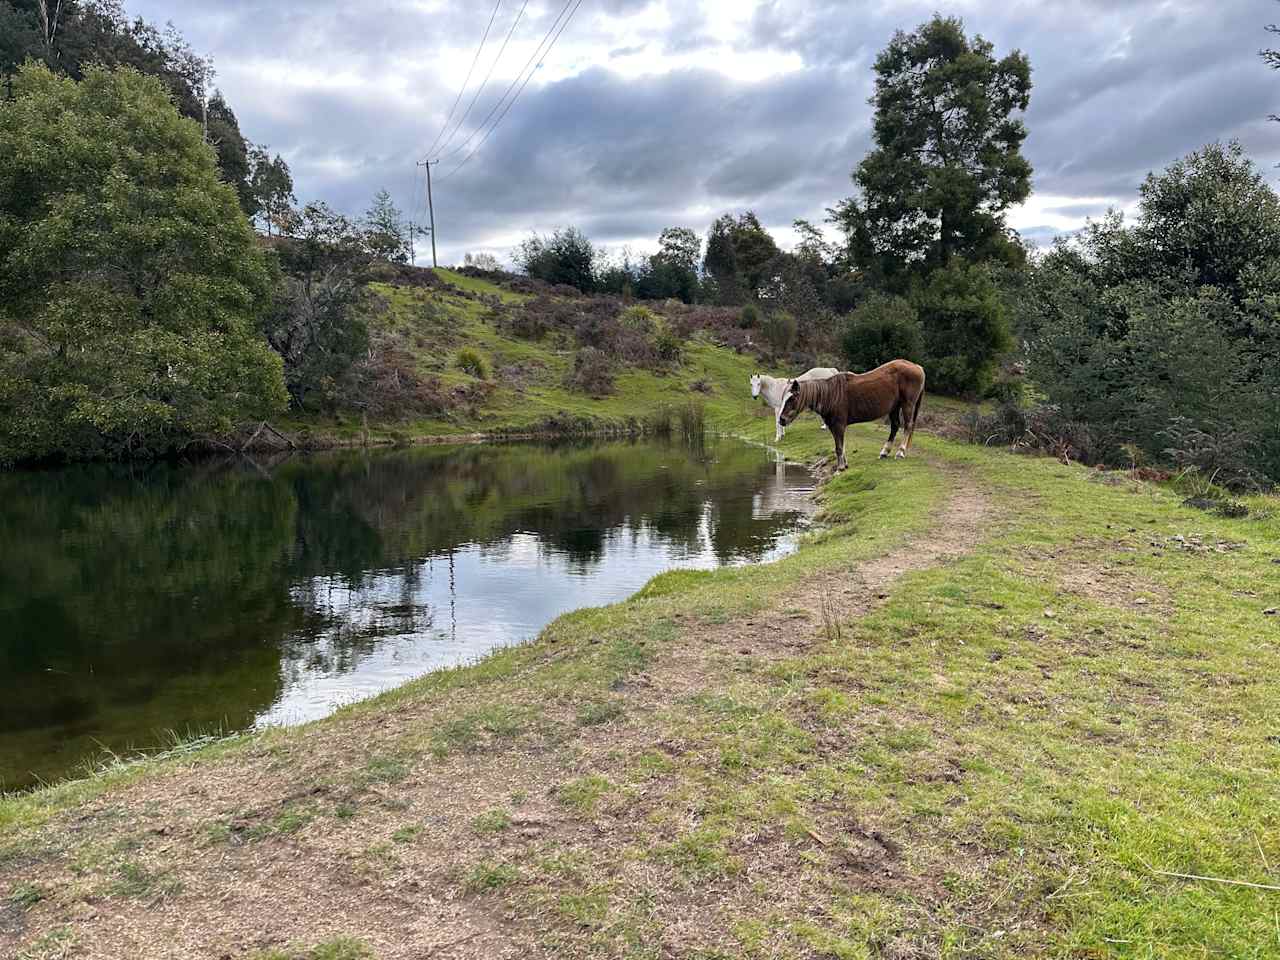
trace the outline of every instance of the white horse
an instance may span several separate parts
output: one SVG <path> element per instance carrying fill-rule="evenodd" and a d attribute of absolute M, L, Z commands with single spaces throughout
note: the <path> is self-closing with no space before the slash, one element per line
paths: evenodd
<path fill-rule="evenodd" d="M 775 413 L 775 443 L 784 437 L 785 429 L 777 417 L 782 407 L 787 386 L 791 381 L 786 378 L 776 378 L 761 374 L 756 374 L 751 377 L 752 398 L 762 397 Z M 841 372 L 834 368 L 812 368 L 796 379 L 801 380 L 810 380 L 825 379 Z"/>

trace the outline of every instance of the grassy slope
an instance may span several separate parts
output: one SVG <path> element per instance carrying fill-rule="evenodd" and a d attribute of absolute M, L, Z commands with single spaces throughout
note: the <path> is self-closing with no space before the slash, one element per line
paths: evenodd
<path fill-rule="evenodd" d="M 739 415 L 749 394 L 745 386 L 756 365 L 753 358 L 736 354 L 698 338 L 687 344 L 683 364 L 663 377 L 644 370 L 619 374 L 614 395 L 597 399 L 567 390 L 562 383 L 572 363 L 572 352 L 547 338 L 537 343 L 504 336 L 483 318 L 488 311 L 482 303 L 436 289 L 374 285 L 375 291 L 387 301 L 389 311 L 374 321 L 408 332 L 422 371 L 439 377 L 446 386 L 475 383 L 475 378 L 457 368 L 455 358 L 463 346 L 477 350 L 487 361 L 496 390 L 479 414 L 370 425 L 370 436 L 376 440 L 397 436 L 422 437 L 502 431 L 511 433 L 534 428 L 551 416 L 561 414 L 596 420 L 602 427 L 621 426 L 631 418 L 640 419 L 663 407 L 683 404 L 692 399 L 705 402 L 709 416 Z M 496 295 L 513 304 L 530 299 L 482 280 L 442 269 L 436 272 L 450 284 L 472 293 Z M 289 428 L 307 427 L 349 439 L 359 436 L 362 429 L 356 417 L 339 421 L 297 418 L 283 422 Z M 532 371 L 528 385 L 518 390 L 491 372 L 512 364 L 523 364 Z M 444 324 L 433 324 L 422 319 L 423 308 L 442 311 Z M 690 391 L 690 386 L 701 379 L 713 387 L 710 396 Z"/>
<path fill-rule="evenodd" d="M 825 488 L 830 525 L 794 556 L 771 566 L 663 574 L 627 603 L 564 615 L 530 645 L 497 653 L 474 667 L 436 674 L 304 728 L 244 736 L 189 754 L 0 802 L 0 919 L 22 917 L 21 947 L 35 958 L 111 935 L 94 924 L 119 913 L 144 930 L 213 909 L 253 911 L 234 897 L 263 855 L 324 877 L 337 856 L 355 864 L 374 899 L 427 875 L 430 894 L 492 918 L 506 935 L 559 955 L 744 957 L 1269 957 L 1280 955 L 1280 893 L 1168 876 L 1159 871 L 1280 884 L 1280 759 L 1274 726 L 1280 704 L 1280 598 L 1280 528 L 1275 501 L 1254 500 L 1255 518 L 1229 521 L 1184 508 L 1168 490 L 1078 468 L 918 436 L 923 458 L 893 464 L 871 461 L 883 432 L 878 425 L 853 431 L 854 467 Z M 799 593 L 820 577 L 856 586 L 858 565 L 930 530 L 930 513 L 961 488 L 982 491 L 991 511 L 963 555 L 893 582 L 882 605 L 833 627 Z M 378 954 L 396 955 L 396 916 L 365 920 L 355 890 L 334 878 L 345 910 L 281 937 L 294 942 L 273 956 L 360 955 L 352 936 Z M 773 426 L 735 393 L 717 388 L 709 407 L 719 428 L 766 441 Z M 782 619 L 808 646 L 752 641 L 747 655 L 708 636 L 751 636 L 761 618 Z M 829 453 L 829 438 L 809 419 L 791 430 L 782 447 L 797 460 Z M 723 385 L 746 377 L 747 360 L 705 347 Z M 603 403 L 564 398 L 626 415 L 640 403 L 628 391 Z M 541 833 L 515 829 L 528 816 L 553 824 Z M 653 378 L 639 392 L 662 396 L 671 379 Z M 542 399 L 561 403 L 549 382 Z"/>

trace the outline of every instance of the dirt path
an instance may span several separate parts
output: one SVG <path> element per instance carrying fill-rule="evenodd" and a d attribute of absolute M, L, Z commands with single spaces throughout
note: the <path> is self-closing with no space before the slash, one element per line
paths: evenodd
<path fill-rule="evenodd" d="M 965 471 L 939 462 L 949 494 L 926 532 L 851 570 L 831 570 L 772 603 L 767 614 L 717 624 L 687 623 L 646 669 L 617 691 L 626 702 L 625 721 L 574 727 L 572 737 L 434 757 L 425 749 L 380 761 L 389 744 L 413 743 L 416 733 L 439 725 L 412 703 L 319 726 L 282 750 L 268 746 L 151 776 L 55 819 L 27 849 L 0 857 L 0 892 L 27 884 L 45 898 L 31 906 L 0 905 L 0 956 L 105 958 L 241 957 L 272 949 L 294 950 L 345 936 L 365 941 L 381 959 L 557 956 L 575 953 L 587 941 L 608 946 L 621 937 L 615 896 L 603 920 L 584 899 L 580 921 L 561 889 L 646 890 L 644 913 L 664 930 L 656 955 L 679 956 L 696 943 L 713 944 L 725 905 L 753 895 L 747 882 L 772 884 L 791 870 L 796 845 L 779 836 L 756 838 L 748 877 L 691 891 L 647 860 L 626 853 L 672 831 L 668 813 L 680 810 L 685 783 L 668 771 L 630 788 L 624 805 L 590 798 L 591 788 L 646 752 L 672 753 L 673 710 L 690 696 L 724 688 L 734 656 L 772 664 L 838 637 L 839 626 L 883 603 L 896 579 L 962 555 L 984 538 L 993 507 Z M 518 899 L 492 892 L 514 881 L 506 864 L 537 878 Z M 491 707 L 464 690 L 443 703 L 448 714 Z M 555 902 L 563 940 L 538 906 Z M 864 841 L 882 853 L 893 845 L 865 830 Z M 477 815 L 510 809 L 487 824 Z"/>

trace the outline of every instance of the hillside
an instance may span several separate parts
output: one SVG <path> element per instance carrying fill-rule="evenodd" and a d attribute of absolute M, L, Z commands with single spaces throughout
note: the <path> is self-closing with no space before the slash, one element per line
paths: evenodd
<path fill-rule="evenodd" d="M 731 422 L 761 408 L 750 396 L 748 378 L 762 366 L 754 352 L 733 350 L 696 322 L 705 313 L 722 320 L 727 310 L 643 304 L 674 316 L 692 317 L 691 334 L 684 340 L 681 360 L 658 371 L 631 367 L 618 369 L 613 393 L 597 397 L 568 389 L 564 381 L 572 368 L 575 343 L 570 332 L 555 329 L 534 338 L 520 338 L 495 326 L 494 303 L 515 313 L 541 297 L 540 306 L 579 314 L 604 301 L 560 292 L 540 295 L 518 292 L 481 278 L 439 268 L 439 284 L 380 282 L 371 285 L 376 305 L 369 315 L 372 336 L 392 339 L 409 356 L 419 375 L 437 381 L 442 390 L 466 398 L 438 416 L 371 417 L 367 431 L 371 442 L 409 442 L 463 435 L 624 431 L 644 427 L 652 417 L 693 404 L 703 407 L 708 422 Z M 281 427 L 319 443 L 329 436 L 350 443 L 364 437 L 361 415 L 349 413 L 337 416 L 297 416 L 281 421 Z M 458 367 L 458 354 L 467 347 L 481 356 L 488 376 L 478 377 Z M 750 337 L 747 332 L 735 331 L 739 343 Z"/>

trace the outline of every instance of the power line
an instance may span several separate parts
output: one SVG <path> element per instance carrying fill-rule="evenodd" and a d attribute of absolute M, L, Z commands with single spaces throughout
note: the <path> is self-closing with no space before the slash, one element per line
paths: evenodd
<path fill-rule="evenodd" d="M 543 56 L 543 48 L 556 30 L 557 26 L 575 0 L 566 0 L 565 4 L 530 57 L 517 73 L 502 95 L 478 126 L 468 136 L 464 141 L 441 159 L 447 159 L 462 152 L 486 126 L 507 100 L 525 72 Z"/>
<path fill-rule="evenodd" d="M 525 78 L 519 89 L 503 110 L 482 138 L 465 158 L 461 161 L 441 179 L 447 179 L 455 173 L 478 152 L 497 127 L 524 90 L 537 68 L 536 66 Z M 544 58 L 549 55 L 554 46 L 583 2 L 583 0 L 578 0 L 547 48 Z"/>
<path fill-rule="evenodd" d="M 443 153 L 462 128 L 501 59 L 515 30 L 523 16 L 530 0 L 525 0 L 512 24 L 496 56 L 492 62 L 482 82 L 477 88 L 463 115 L 456 124 L 451 133 L 440 146 L 438 152 Z"/>
<path fill-rule="evenodd" d="M 475 55 L 462 85 L 449 112 L 445 122 L 432 145 L 428 150 L 426 156 L 430 155 L 448 127 L 458 104 L 468 84 L 488 36 L 489 31 L 500 6 L 502 0 L 496 0 L 494 7 Z"/>

